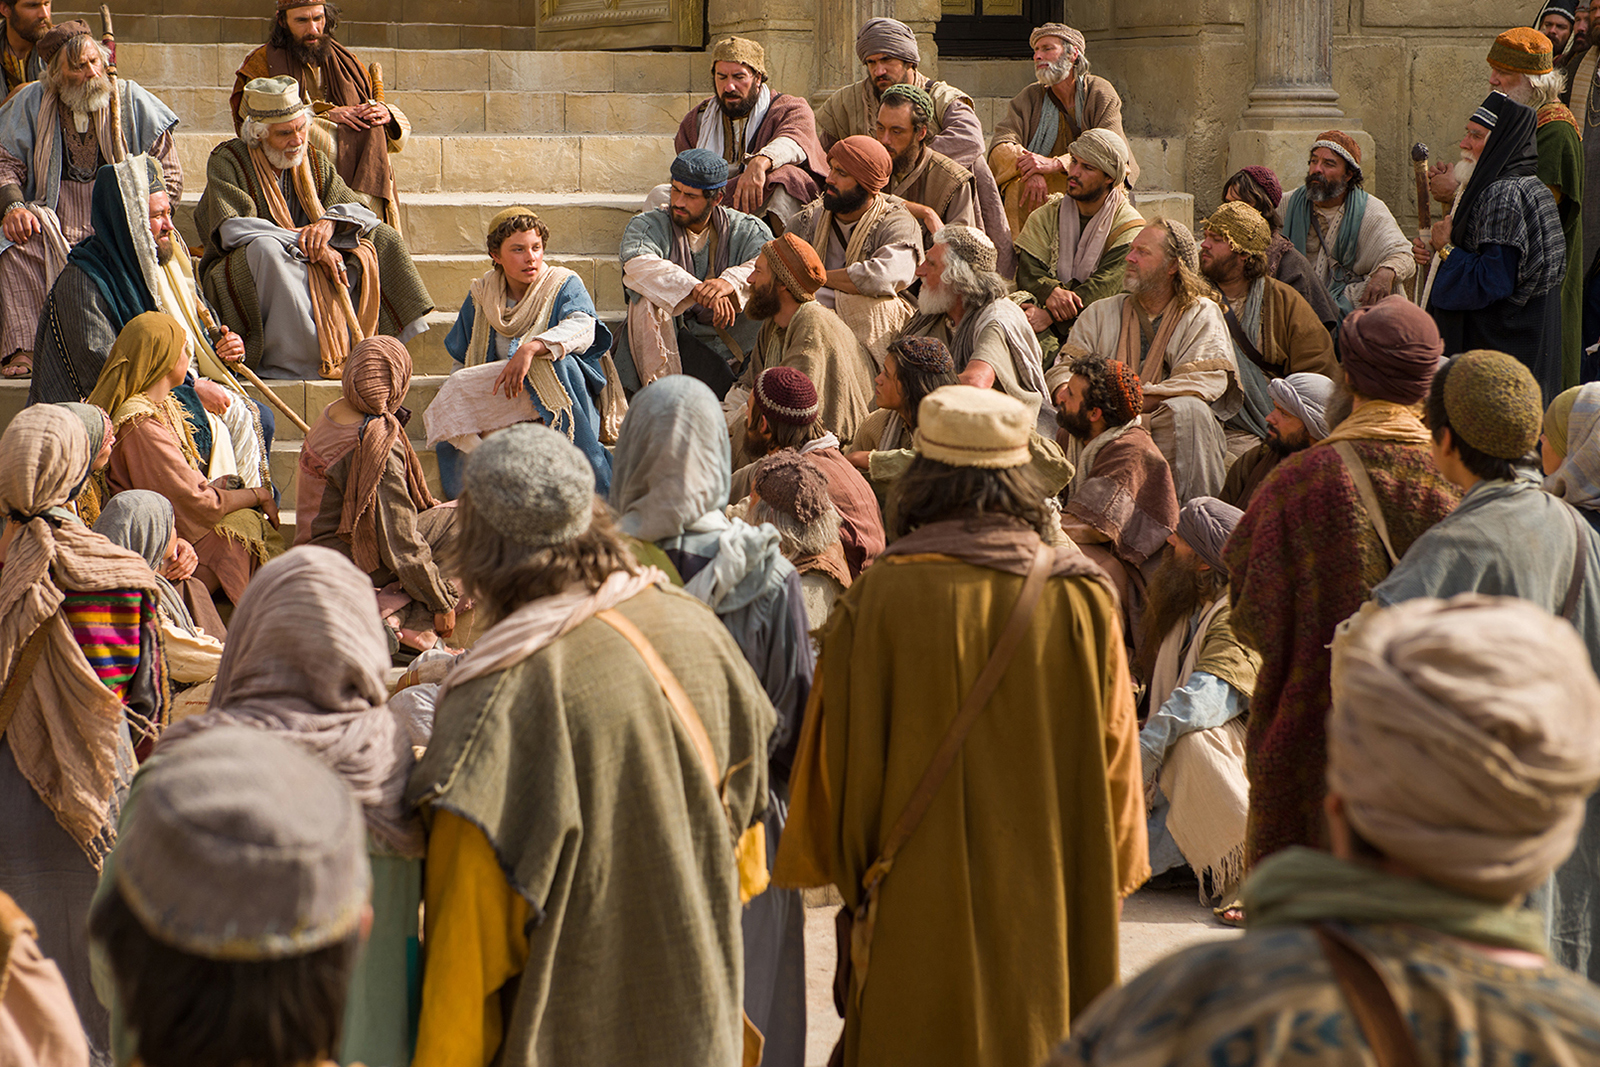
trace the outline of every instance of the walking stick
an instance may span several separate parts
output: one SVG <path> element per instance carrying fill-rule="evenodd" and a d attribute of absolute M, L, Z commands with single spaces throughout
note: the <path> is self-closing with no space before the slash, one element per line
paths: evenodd
<path fill-rule="evenodd" d="M 1419 142 L 1412 146 L 1411 155 L 1414 169 L 1419 236 L 1426 247 L 1431 240 L 1431 201 L 1428 179 L 1428 165 L 1429 149 L 1425 143 Z M 1425 306 L 1425 278 L 1427 271 L 1418 273 L 1415 291 L 1416 300 L 1419 306 Z"/>
<path fill-rule="evenodd" d="M 243 362 L 243 361 L 224 365 L 231 371 L 238 371 L 252 384 L 260 390 L 269 402 L 283 414 L 304 434 L 310 433 L 310 426 L 257 375 Z M 223 332 L 205 305 L 197 301 L 196 306 L 204 326 L 212 338 L 213 346 Z"/>
<path fill-rule="evenodd" d="M 100 8 L 103 29 L 102 44 L 109 54 L 110 58 L 107 67 L 107 73 L 113 76 L 116 72 L 116 46 L 111 12 L 108 5 L 102 4 Z"/>

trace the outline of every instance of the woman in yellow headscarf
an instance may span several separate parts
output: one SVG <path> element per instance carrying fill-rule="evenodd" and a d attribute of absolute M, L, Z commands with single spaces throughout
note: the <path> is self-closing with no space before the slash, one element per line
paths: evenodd
<path fill-rule="evenodd" d="M 256 567 L 284 551 L 283 542 L 277 531 L 277 509 L 269 488 L 237 488 L 238 478 L 224 478 L 209 483 L 201 472 L 191 428 L 170 390 L 183 382 L 189 366 L 189 341 L 181 323 L 160 312 L 146 312 L 129 321 L 117 338 L 88 402 L 110 413 L 117 437 L 107 475 L 111 493 L 137 488 L 157 492 L 173 503 L 178 535 L 192 544 L 200 562 L 195 573 L 214 594 L 219 588 L 236 604 Z"/>

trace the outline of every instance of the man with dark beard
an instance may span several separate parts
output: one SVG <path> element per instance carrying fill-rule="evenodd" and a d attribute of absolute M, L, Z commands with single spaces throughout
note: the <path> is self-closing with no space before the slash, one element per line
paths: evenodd
<path fill-rule="evenodd" d="M 935 105 L 926 91 L 907 83 L 887 87 L 881 98 L 873 135 L 891 154 L 893 174 L 888 192 L 901 198 L 925 231 L 924 247 L 930 245 L 932 236 L 946 225 L 977 226 L 973 173 L 928 146 L 928 127 Z"/>
<path fill-rule="evenodd" d="M 1293 191 L 1284 203 L 1284 236 L 1311 261 L 1315 276 L 1322 282 L 1342 316 L 1358 305 L 1374 305 L 1416 273 L 1416 266 L 1408 250 L 1409 243 L 1386 204 L 1365 191 L 1360 148 L 1353 138 L 1335 129 L 1319 134 L 1310 151 L 1305 185 Z"/>
<path fill-rule="evenodd" d="M 746 401 L 761 373 L 780 365 L 800 371 L 814 384 L 818 397 L 817 424 L 843 441 L 852 440 L 873 403 L 875 366 L 870 355 L 837 314 L 814 298 L 827 277 L 815 250 L 791 232 L 764 245 L 749 277 L 750 296 L 745 310 L 748 318 L 764 321 L 739 383 Z M 746 452 L 736 419 L 732 458 L 736 469 L 761 457 L 761 452 Z"/>
<path fill-rule="evenodd" d="M 755 339 L 757 324 L 741 311 L 749 296 L 749 281 L 756 257 L 773 234 L 760 218 L 724 206 L 729 169 L 725 159 L 706 148 L 693 148 L 680 152 L 671 166 L 670 204 L 635 215 L 626 226 L 619 251 L 628 310 L 627 328 L 619 332 L 615 362 L 624 387 L 634 391 L 668 374 L 687 373 L 708 384 L 720 398 L 727 394 Z"/>
<path fill-rule="evenodd" d="M 836 311 L 880 366 L 888 344 L 912 316 L 911 307 L 898 294 L 912 283 L 923 254 L 922 229 L 900 199 L 883 191 L 892 176 L 892 160 L 881 143 L 866 136 L 847 136 L 828 151 L 829 175 L 821 197 L 796 215 L 788 231 L 812 245 L 826 269 L 826 282 L 816 293 L 817 301 Z"/>
<path fill-rule="evenodd" d="M 1131 187 L 1138 181 L 1139 169 L 1123 128 L 1120 96 L 1108 80 L 1091 74 L 1085 39 L 1078 30 L 1059 23 L 1047 23 L 1030 33 L 1036 81 L 1012 99 L 1007 116 L 999 120 L 988 160 L 1003 193 L 1008 221 L 1013 233 L 1019 233 L 1030 213 L 1046 202 L 1050 195 L 1067 192 L 1070 146 L 1091 129 L 1105 129 L 1115 134 L 1127 151 L 1126 184 Z"/>
<path fill-rule="evenodd" d="M 31 374 L 32 349 L 41 307 L 72 246 L 91 234 L 90 199 L 98 167 L 146 153 L 160 161 L 163 184 L 175 201 L 181 194 L 184 178 L 171 135 L 179 117 L 135 82 L 110 76 L 106 71 L 107 55 L 82 21 L 72 21 L 52 28 L 35 46 L 35 53 L 46 65 L 42 77 L 18 89 L 0 108 L 0 377 L 17 378 Z M 121 119 L 113 129 L 112 114 Z M 35 172 L 42 159 L 45 172 Z"/>
<path fill-rule="evenodd" d="M 333 38 L 341 14 L 337 4 L 320 0 L 277 0 L 277 10 L 268 43 L 250 53 L 239 68 L 230 102 L 236 134 L 245 121 L 244 88 L 251 80 L 288 75 L 299 83 L 302 99 L 313 105 L 315 115 L 310 132 L 313 146 L 333 160 L 341 180 L 384 222 L 399 230 L 399 212 L 389 154 L 402 152 L 412 127 L 403 113 L 384 102 L 382 84 L 356 56 Z"/>
<path fill-rule="evenodd" d="M 1266 418 L 1267 433 L 1262 443 L 1240 456 L 1231 467 L 1218 498 L 1236 508 L 1246 509 L 1256 490 L 1285 457 L 1308 448 L 1328 436 L 1331 427 L 1341 421 L 1330 412 L 1338 387 L 1330 377 L 1315 373 L 1296 373 L 1267 383 L 1272 407 Z"/>
<path fill-rule="evenodd" d="M 1141 632 L 1136 624 L 1143 610 L 1145 579 L 1142 569 L 1154 560 L 1177 523 L 1179 511 L 1171 470 L 1142 421 L 1143 393 L 1138 373 L 1125 364 L 1069 347 L 1046 375 L 1060 429 L 1055 438 L 1065 449 L 1077 444 L 1077 468 L 1065 492 L 1061 520 L 1063 531 L 1111 577 L 1119 592 L 1126 640 L 1135 645 Z"/>
<path fill-rule="evenodd" d="M 729 206 L 738 211 L 761 216 L 779 233 L 798 210 L 815 198 L 827 174 L 826 156 L 817 138 L 814 113 L 805 98 L 775 92 L 769 87 L 765 49 L 757 42 L 738 37 L 728 37 L 716 42 L 711 51 L 714 93 L 685 115 L 675 137 L 676 152 L 702 146 L 722 156 L 729 164 L 730 183 Z"/>
<path fill-rule="evenodd" d="M 1176 529 L 1167 539 L 1173 550 L 1151 580 L 1144 618 L 1140 675 L 1147 685 L 1148 716 L 1140 731 L 1152 876 L 1187 864 L 1213 903 L 1228 902 L 1244 873 L 1243 859 L 1248 802 L 1243 723 L 1261 664 L 1260 654 L 1241 646 L 1229 622 L 1228 570 L 1221 551 L 1244 513 L 1214 497 L 1198 497 L 1182 506 Z"/>
<path fill-rule="evenodd" d="M 0 90 L 0 102 L 20 86 L 37 79 L 43 73 L 44 63 L 36 47 L 39 41 L 51 28 L 51 0 L 0 0 L 0 20 L 4 21 L 4 34 L 0 36 L 0 72 L 3 76 L 3 86 Z"/>

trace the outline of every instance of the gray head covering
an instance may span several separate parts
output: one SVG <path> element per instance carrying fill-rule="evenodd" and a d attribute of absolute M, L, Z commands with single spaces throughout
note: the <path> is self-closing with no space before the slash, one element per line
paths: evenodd
<path fill-rule="evenodd" d="M 1223 549 L 1243 515 L 1241 510 L 1214 497 L 1194 497 L 1181 508 L 1176 531 L 1177 535 L 1194 550 L 1205 563 L 1222 574 L 1228 574 L 1228 569 L 1223 557 Z"/>
<path fill-rule="evenodd" d="M 671 178 L 684 185 L 698 190 L 715 190 L 725 187 L 729 179 L 729 170 L 727 162 L 720 155 L 703 148 L 690 148 L 676 155 L 670 169 Z"/>
<path fill-rule="evenodd" d="M 154 939 L 188 954 L 215 960 L 256 961 L 297 957 L 351 938 L 358 929 L 371 890 L 365 834 L 357 804 L 336 775 L 298 746 L 263 731 L 231 727 L 207 731 L 179 747 L 161 749 L 139 773 L 137 802 L 128 808 L 113 861 L 116 886 L 137 920 Z"/>
<path fill-rule="evenodd" d="M 543 548 L 568 542 L 587 531 L 592 521 L 595 481 L 593 470 L 586 458 L 564 435 L 538 424 L 525 423 L 509 427 L 493 435 L 471 453 L 463 479 L 463 488 L 473 508 L 497 533 L 529 548 Z"/>
<path fill-rule="evenodd" d="M 302 545 L 264 566 L 251 582 L 232 617 L 207 714 L 175 723 L 163 736 L 158 751 L 219 726 L 240 725 L 281 733 L 309 750 L 337 773 L 362 805 L 370 829 L 387 847 L 406 856 L 420 856 L 424 848 L 420 823 L 403 808 L 403 793 L 414 759 L 408 738 L 387 706 L 388 641 L 370 580 L 347 557 L 326 548 Z"/>
<path fill-rule="evenodd" d="M 82 479 L 74 489 L 70 499 L 76 499 L 93 474 L 93 461 L 104 444 L 108 422 L 107 416 L 100 408 L 86 403 L 74 402 L 65 402 L 57 405 L 75 414 L 82 422 L 89 436 L 89 452 L 91 459 L 90 468 L 84 472 Z"/>
<path fill-rule="evenodd" d="M 727 506 L 731 480 L 731 451 L 726 423 L 716 397 L 704 383 L 685 375 L 671 375 L 658 380 L 637 393 L 623 422 L 614 456 L 611 504 L 620 516 L 618 526 L 625 533 L 644 541 L 657 541 L 681 534 L 701 517 Z"/>
<path fill-rule="evenodd" d="M 869 56 L 882 54 L 915 65 L 920 64 L 920 53 L 915 34 L 906 24 L 891 18 L 877 17 L 866 22 L 859 31 L 856 43 L 856 52 L 859 61 L 864 63 Z"/>
<path fill-rule="evenodd" d="M 1269 381 L 1268 388 L 1272 400 L 1302 422 L 1313 440 L 1325 439 L 1331 432 L 1326 420 L 1326 410 L 1334 395 L 1335 383 L 1324 375 L 1308 372 L 1299 372 L 1286 377 Z"/>
<path fill-rule="evenodd" d="M 160 609 L 172 624 L 192 634 L 201 632 L 176 587 L 158 572 L 164 563 L 167 548 L 174 534 L 174 510 L 170 501 L 159 493 L 143 490 L 125 490 L 112 497 L 102 510 L 94 525 L 94 531 L 110 541 L 143 557 L 155 574 L 160 590 Z"/>

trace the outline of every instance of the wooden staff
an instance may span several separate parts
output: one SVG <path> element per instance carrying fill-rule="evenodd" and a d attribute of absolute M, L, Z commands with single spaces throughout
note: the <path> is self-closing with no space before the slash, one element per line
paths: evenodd
<path fill-rule="evenodd" d="M 1411 155 L 1414 169 L 1419 236 L 1425 246 L 1430 245 L 1432 228 L 1431 211 L 1431 200 L 1428 177 L 1429 148 L 1425 143 L 1417 142 L 1412 146 Z M 1424 285 L 1426 270 L 1418 274 L 1415 292 L 1417 302 L 1421 306 L 1425 298 Z"/>
<path fill-rule="evenodd" d="M 116 46 L 111 13 L 108 5 L 102 4 L 100 8 L 103 29 L 102 42 L 110 57 L 107 68 L 108 75 L 114 75 L 116 71 Z"/>
<path fill-rule="evenodd" d="M 223 363 L 231 371 L 238 371 L 252 384 L 260 390 L 269 402 L 283 414 L 304 434 L 309 434 L 311 428 L 297 413 L 242 361 L 235 363 Z M 211 336 L 213 345 L 222 335 L 222 331 L 205 305 L 197 300 L 196 305 L 204 327 Z"/>

